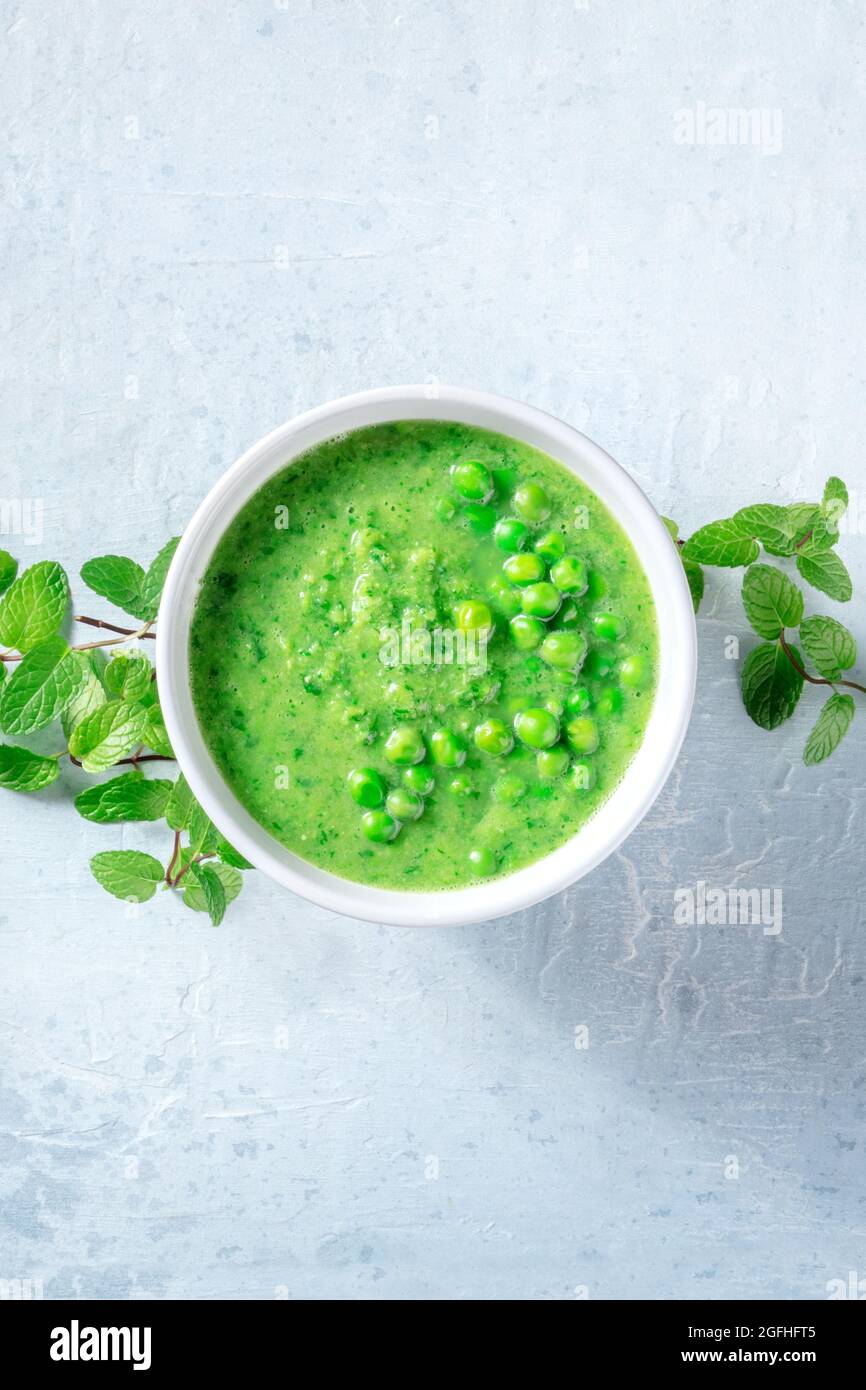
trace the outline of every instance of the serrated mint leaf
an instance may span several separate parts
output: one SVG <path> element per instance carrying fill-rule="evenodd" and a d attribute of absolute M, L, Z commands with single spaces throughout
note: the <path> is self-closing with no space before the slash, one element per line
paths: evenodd
<path fill-rule="evenodd" d="M 0 600 L 0 645 L 26 652 L 58 631 L 67 608 L 69 592 L 67 577 L 62 567 L 54 561 L 38 562 L 26 570 L 10 585 Z"/>
<path fill-rule="evenodd" d="M 147 621 L 143 596 L 145 573 L 142 567 L 128 557 L 108 555 L 89 560 L 81 568 L 81 577 L 90 589 L 121 609 L 142 621 Z"/>
<path fill-rule="evenodd" d="M 739 510 L 732 519 L 741 535 L 754 538 L 763 544 L 784 545 L 794 537 L 787 508 L 773 504 L 757 504 Z"/>
<path fill-rule="evenodd" d="M 204 864 L 193 864 L 186 875 L 189 885 L 184 894 L 185 900 L 190 891 L 198 890 L 205 908 L 208 912 L 213 926 L 219 926 L 224 917 L 227 903 L 226 891 L 222 880 L 217 871 L 217 867 Z M 197 900 L 195 896 L 189 905 L 195 908 Z"/>
<path fill-rule="evenodd" d="M 803 688 L 803 678 L 791 663 L 777 642 L 766 642 L 758 646 L 747 655 L 741 670 L 741 692 L 747 712 L 754 722 L 764 729 L 772 730 L 789 718 L 795 709 Z M 800 652 L 792 645 L 791 650 L 797 660 L 801 662 Z"/>
<path fill-rule="evenodd" d="M 216 840 L 215 849 L 221 861 L 225 864 L 241 870 L 250 870 L 255 867 L 221 835 Z"/>
<path fill-rule="evenodd" d="M 142 742 L 152 751 L 165 757 L 172 758 L 174 754 L 167 734 L 161 710 L 158 703 L 144 708 L 145 718 L 145 730 Z"/>
<path fill-rule="evenodd" d="M 167 804 L 165 815 L 171 829 L 179 831 L 187 829 L 194 807 L 198 805 L 184 776 L 180 774 L 173 785 L 171 795 Z"/>
<path fill-rule="evenodd" d="M 61 713 L 61 725 L 68 740 L 75 727 L 87 716 L 106 702 L 105 690 L 97 673 L 96 652 L 72 652 L 82 670 L 82 683 L 75 695 L 64 707 Z"/>
<path fill-rule="evenodd" d="M 837 542 L 839 538 L 838 527 L 830 523 L 829 519 L 819 515 L 810 531 L 805 534 L 795 548 L 798 555 L 810 556 L 820 554 L 832 548 Z"/>
<path fill-rule="evenodd" d="M 848 490 L 844 482 L 837 477 L 831 476 L 826 482 L 821 507 L 821 512 L 828 522 L 831 528 L 838 531 L 839 523 L 849 504 Z"/>
<path fill-rule="evenodd" d="M 846 733 L 853 719 L 855 712 L 854 699 L 846 694 L 833 694 L 824 705 L 810 734 L 804 752 L 804 764 L 814 765 L 823 761 L 834 751 Z"/>
<path fill-rule="evenodd" d="M 744 535 L 736 522 L 732 518 L 711 523 L 703 527 L 687 540 L 682 550 L 682 557 L 700 564 L 724 567 L 737 567 L 750 564 L 759 556 L 759 546 L 753 539 Z"/>
<path fill-rule="evenodd" d="M 7 551 L 0 549 L 0 595 L 4 592 L 14 580 L 16 576 L 18 568 L 18 561 Z"/>
<path fill-rule="evenodd" d="M 796 563 L 800 574 L 814 587 L 825 593 L 831 598 L 844 602 L 850 600 L 852 593 L 852 584 L 849 573 L 843 562 L 834 550 L 814 555 L 798 554 Z"/>
<path fill-rule="evenodd" d="M 206 868 L 215 876 L 222 886 L 224 899 L 223 910 L 236 899 L 243 885 L 242 875 L 237 870 L 223 863 L 217 863 L 210 865 L 195 865 L 181 882 L 189 883 L 182 897 L 186 906 L 195 911 L 210 911 L 210 907 L 199 879 Z"/>
<path fill-rule="evenodd" d="M 170 540 L 160 551 L 149 568 L 143 580 L 141 592 L 142 608 L 146 619 L 156 619 L 163 587 L 174 554 L 180 542 L 180 536 Z"/>
<path fill-rule="evenodd" d="M 63 708 L 76 694 L 84 680 L 82 668 L 62 637 L 56 636 L 46 639 L 26 653 L 0 694 L 0 729 L 9 734 L 31 733 L 48 725 L 58 716 Z"/>
<path fill-rule="evenodd" d="M 803 596 L 798 587 L 780 570 L 773 566 L 759 563 L 748 568 L 743 581 L 742 596 L 747 618 L 758 635 L 768 639 L 776 639 L 785 627 L 798 627 L 803 613 Z"/>
<path fill-rule="evenodd" d="M 152 680 L 153 668 L 148 658 L 143 655 L 116 655 L 108 662 L 103 674 L 103 681 L 106 689 L 112 697 L 132 702 L 138 702 L 148 695 Z"/>
<path fill-rule="evenodd" d="M 134 821 L 154 821 L 163 818 L 172 787 L 171 781 L 158 779 L 146 780 L 139 771 L 134 770 L 99 785 L 87 788 L 75 798 L 75 807 L 85 819 L 100 823 L 120 823 Z"/>
<path fill-rule="evenodd" d="M 683 560 L 683 565 L 692 599 L 694 611 L 697 615 L 703 597 L 705 584 L 704 575 L 702 567 L 693 561 Z"/>
<path fill-rule="evenodd" d="M 823 676 L 830 679 L 837 679 L 843 671 L 853 666 L 857 659 L 857 648 L 855 638 L 846 627 L 831 617 L 815 615 L 804 619 L 800 626 L 799 637 L 805 652 Z"/>
<path fill-rule="evenodd" d="M 90 860 L 92 873 L 102 887 L 119 899 L 141 903 L 153 897 L 159 884 L 164 880 L 164 868 L 153 856 L 139 851 L 122 850 L 101 852 Z"/>
<path fill-rule="evenodd" d="M 59 775 L 59 764 L 56 758 L 38 755 L 27 749 L 11 745 L 0 745 L 0 787 L 11 790 L 25 792 L 38 790 L 52 783 Z"/>
<path fill-rule="evenodd" d="M 213 824 L 201 806 L 196 802 L 192 809 L 188 820 L 189 842 L 189 849 L 192 857 L 201 852 L 205 846 L 209 837 L 214 831 Z"/>
<path fill-rule="evenodd" d="M 146 716 L 143 710 L 124 701 L 111 701 L 97 709 L 78 724 L 69 739 L 69 753 L 79 760 L 86 771 L 94 772 L 104 771 L 130 753 L 144 741 Z"/>

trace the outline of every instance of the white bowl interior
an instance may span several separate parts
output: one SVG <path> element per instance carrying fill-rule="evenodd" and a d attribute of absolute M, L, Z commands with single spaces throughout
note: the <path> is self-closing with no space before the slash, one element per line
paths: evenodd
<path fill-rule="evenodd" d="M 251 862 L 281 884 L 315 902 L 352 917 L 396 925 L 443 925 L 485 920 L 528 906 L 572 883 L 594 868 L 624 840 L 654 802 L 673 766 L 686 731 L 693 701 L 696 669 L 695 621 L 683 569 L 662 521 L 639 487 L 606 453 L 575 429 L 532 407 L 486 393 L 443 387 L 405 386 L 365 392 L 325 405 L 281 426 L 251 448 L 211 490 L 189 524 L 170 568 L 159 614 L 157 648 L 158 685 L 167 728 L 179 764 L 197 798 L 220 829 Z M 575 836 L 541 860 L 506 877 L 468 888 L 431 892 L 402 892 L 361 885 L 319 869 L 280 845 L 250 815 L 224 781 L 203 740 L 191 697 L 189 675 L 189 632 L 197 591 L 215 547 L 238 510 L 270 477 L 313 446 L 342 432 L 397 419 L 449 419 L 510 435 L 549 454 L 580 477 L 601 499 L 629 537 L 646 574 L 656 607 L 660 652 L 658 686 L 643 742 L 617 788 Z"/>

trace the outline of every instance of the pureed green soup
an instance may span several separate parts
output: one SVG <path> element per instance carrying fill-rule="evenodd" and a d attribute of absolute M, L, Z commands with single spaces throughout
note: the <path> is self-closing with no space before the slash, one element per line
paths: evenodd
<path fill-rule="evenodd" d="M 319 445 L 272 479 L 242 508 L 219 543 L 201 586 L 191 630 L 192 691 L 204 739 L 231 789 L 254 818 L 285 846 L 314 864 L 351 880 L 396 889 L 449 889 L 513 871 L 551 852 L 578 831 L 620 780 L 644 734 L 656 685 L 657 631 L 649 585 L 628 540 L 594 493 L 550 457 L 512 438 L 452 422 L 406 421 L 362 429 Z"/>

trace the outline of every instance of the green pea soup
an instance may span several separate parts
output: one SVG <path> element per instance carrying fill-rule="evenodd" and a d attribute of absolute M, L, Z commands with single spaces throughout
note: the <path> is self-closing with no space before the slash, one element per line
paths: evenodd
<path fill-rule="evenodd" d="M 407 420 L 363 429 L 323 442 L 277 474 L 240 509 L 218 544 L 200 586 L 190 636 L 192 695 L 205 743 L 235 797 L 276 840 L 306 860 L 348 880 L 405 891 L 453 889 L 508 874 L 547 855 L 578 832 L 621 780 L 644 735 L 656 687 L 658 639 L 650 588 L 630 542 L 594 492 L 554 459 L 515 439 L 459 423 Z"/>

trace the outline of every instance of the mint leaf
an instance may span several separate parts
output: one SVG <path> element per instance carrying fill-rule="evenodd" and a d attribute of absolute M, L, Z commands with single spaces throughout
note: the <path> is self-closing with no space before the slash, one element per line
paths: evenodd
<path fill-rule="evenodd" d="M 63 638 L 55 635 L 46 639 L 26 653 L 0 694 L 0 729 L 9 734 L 31 733 L 48 725 L 58 716 L 63 708 L 77 693 L 84 680 L 81 666 Z"/>
<path fill-rule="evenodd" d="M 103 705 L 81 721 L 73 731 L 69 741 L 69 753 L 79 760 L 86 771 L 97 772 L 106 770 L 142 743 L 146 724 L 146 716 L 143 710 L 124 701 L 112 701 Z"/>
<path fill-rule="evenodd" d="M 163 586 L 172 560 L 181 538 L 175 536 L 159 552 L 144 577 L 141 588 L 141 600 L 142 610 L 146 619 L 156 619 Z"/>
<path fill-rule="evenodd" d="M 815 615 L 803 620 L 800 626 L 799 637 L 805 652 L 823 676 L 830 679 L 838 679 L 843 671 L 853 666 L 857 659 L 857 648 L 855 638 L 846 627 L 831 617 Z"/>
<path fill-rule="evenodd" d="M 179 831 L 185 830 L 189 824 L 193 809 L 197 804 L 183 774 L 180 774 L 173 785 L 172 792 L 167 805 L 165 814 L 167 822 L 171 829 Z"/>
<path fill-rule="evenodd" d="M 832 548 L 838 542 L 839 536 L 838 527 L 830 523 L 829 519 L 819 514 L 815 521 L 813 526 L 796 546 L 797 554 L 807 556 L 820 554 Z"/>
<path fill-rule="evenodd" d="M 798 554 L 797 559 L 797 567 L 802 577 L 813 586 L 836 600 L 844 602 L 850 600 L 853 591 L 850 576 L 842 560 L 833 550 L 816 555 Z"/>
<path fill-rule="evenodd" d="M 700 565 L 692 561 L 684 559 L 683 565 L 692 599 L 694 611 L 697 615 L 704 593 L 705 582 L 703 570 Z"/>
<path fill-rule="evenodd" d="M 143 596 L 145 573 L 142 567 L 128 557 L 108 555 L 89 560 L 81 568 L 81 577 L 90 589 L 124 611 L 144 622 L 148 619 Z"/>
<path fill-rule="evenodd" d="M 820 510 L 816 503 L 792 503 L 785 508 L 784 534 L 776 538 L 765 537 L 763 542 L 765 550 L 770 554 L 782 557 L 792 556 L 821 519 Z"/>
<path fill-rule="evenodd" d="M 764 729 L 772 730 L 789 718 L 796 707 L 803 688 L 803 678 L 794 668 L 777 642 L 764 642 L 747 655 L 741 670 L 741 686 L 742 696 L 747 712 L 754 722 Z M 797 660 L 801 660 L 799 651 L 792 646 L 792 651 Z"/>
<path fill-rule="evenodd" d="M 787 508 L 773 504 L 759 504 L 740 509 L 731 520 L 738 529 L 740 535 L 753 538 L 764 544 L 785 545 L 794 537 Z"/>
<path fill-rule="evenodd" d="M 69 596 L 68 581 L 64 570 L 57 562 L 45 561 L 36 564 L 24 571 L 8 588 L 0 601 L 0 645 L 26 652 L 57 631 L 65 614 Z"/>
<path fill-rule="evenodd" d="M 679 527 L 677 523 L 670 518 L 665 516 L 661 516 L 661 519 L 673 541 L 677 542 L 679 535 Z"/>
<path fill-rule="evenodd" d="M 25 792 L 38 790 L 52 783 L 59 775 L 59 764 L 56 758 L 38 755 L 25 748 L 9 745 L 0 745 L 0 787 L 15 791 Z"/>
<path fill-rule="evenodd" d="M 741 529 L 732 518 L 711 523 L 699 529 L 685 544 L 682 550 L 682 558 L 702 564 L 723 567 L 737 567 L 750 564 L 759 555 L 759 547 L 753 539 L 743 535 Z"/>
<path fill-rule="evenodd" d="M 161 710 L 158 703 L 145 708 L 145 728 L 142 740 L 146 747 L 156 753 L 169 758 L 173 758 L 174 754 L 167 734 Z"/>
<path fill-rule="evenodd" d="M 98 674 L 100 653 L 94 652 L 72 652 L 82 671 L 83 681 L 76 693 L 64 707 L 61 713 L 61 722 L 64 733 L 68 740 L 75 727 L 89 714 L 106 702 L 106 694 Z"/>
<path fill-rule="evenodd" d="M 743 579 L 742 596 L 747 618 L 758 635 L 768 639 L 776 639 L 785 627 L 797 627 L 803 614 L 803 595 L 794 583 L 778 568 L 759 562 L 748 569 Z"/>
<path fill-rule="evenodd" d="M 154 896 L 158 884 L 164 880 L 163 866 L 151 855 L 137 851 L 122 850 L 118 851 L 105 851 L 94 856 L 90 862 L 92 872 L 101 886 L 114 896 L 126 901 L 145 902 Z"/>
<path fill-rule="evenodd" d="M 255 867 L 223 837 L 219 836 L 216 842 L 216 851 L 223 864 L 243 870 L 250 870 Z"/>
<path fill-rule="evenodd" d="M 848 490 L 844 482 L 837 477 L 831 475 L 825 486 L 821 507 L 822 514 L 828 521 L 831 527 L 838 531 L 839 523 L 849 504 Z"/>
<path fill-rule="evenodd" d="M 6 590 L 16 577 L 18 566 L 17 560 L 7 551 L 0 549 L 0 595 Z"/>
<path fill-rule="evenodd" d="M 148 658 L 143 655 L 115 655 L 106 666 L 103 676 L 105 688 L 113 697 L 132 702 L 140 701 L 148 694 L 153 674 L 153 668 Z"/>
<path fill-rule="evenodd" d="M 183 881 L 189 883 L 183 895 L 185 904 L 193 910 L 209 912 L 213 926 L 218 926 L 224 918 L 227 905 L 238 895 L 242 886 L 242 876 L 238 871 L 221 864 L 192 864 Z"/>
<path fill-rule="evenodd" d="M 207 843 L 209 835 L 214 831 L 213 824 L 201 806 L 196 802 L 193 807 L 188 820 L 189 840 L 189 849 L 192 857 L 201 852 Z"/>
<path fill-rule="evenodd" d="M 74 803 L 77 810 L 87 820 L 100 823 L 120 823 L 132 821 L 154 821 L 163 818 L 173 783 L 167 780 L 146 780 L 139 770 L 134 770 L 99 785 L 88 788 L 77 796 Z"/>
<path fill-rule="evenodd" d="M 854 717 L 855 707 L 853 698 L 846 694 L 833 694 L 824 705 L 808 738 L 804 752 L 804 764 L 815 765 L 830 756 L 846 733 Z"/>

